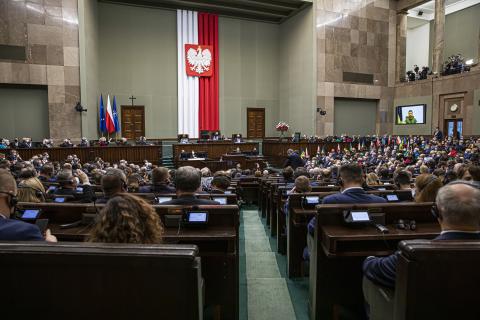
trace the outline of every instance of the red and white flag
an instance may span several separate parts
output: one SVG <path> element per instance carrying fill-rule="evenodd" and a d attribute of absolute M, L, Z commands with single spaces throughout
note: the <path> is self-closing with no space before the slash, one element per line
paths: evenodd
<path fill-rule="evenodd" d="M 112 133 L 115 132 L 115 126 L 114 122 L 113 113 L 110 101 L 110 98 L 108 94 L 107 102 L 106 115 L 105 114 L 106 122 L 106 128 L 108 133 Z"/>

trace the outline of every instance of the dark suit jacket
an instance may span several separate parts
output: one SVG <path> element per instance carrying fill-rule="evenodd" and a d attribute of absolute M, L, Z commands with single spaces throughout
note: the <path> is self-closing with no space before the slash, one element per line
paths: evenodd
<path fill-rule="evenodd" d="M 178 198 L 170 200 L 170 201 L 163 202 L 162 205 L 219 205 L 219 203 L 215 201 L 206 199 L 199 199 L 194 196 L 190 195 L 186 196 L 182 196 Z"/>
<path fill-rule="evenodd" d="M 374 283 L 378 285 L 391 288 L 395 288 L 396 274 L 396 269 L 399 251 L 387 257 L 367 257 L 363 264 L 363 270 L 365 277 L 372 281 Z M 480 240 L 480 233 L 451 232 L 448 232 L 441 234 L 434 240 Z"/>
<path fill-rule="evenodd" d="M 172 194 L 176 192 L 175 188 L 168 186 L 170 185 L 162 184 L 158 184 L 156 185 L 148 185 L 140 187 L 139 192 L 140 193 L 146 193 L 165 194 Z"/>
<path fill-rule="evenodd" d="M 298 167 L 303 167 L 305 164 L 303 160 L 297 153 L 294 153 L 289 156 L 288 157 L 284 164 L 283 168 L 290 166 L 295 170 Z"/>
<path fill-rule="evenodd" d="M 21 221 L 12 219 L 8 219 L 0 218 L 0 240 L 5 241 L 45 241 L 39 229 L 36 225 L 31 224 Z"/>
<path fill-rule="evenodd" d="M 370 194 L 366 192 L 361 188 L 352 188 L 354 189 L 349 189 L 342 193 L 333 194 L 328 196 L 323 199 L 322 204 L 346 204 L 357 203 L 361 204 L 366 203 L 383 203 L 387 202 L 385 198 Z M 311 235 L 315 234 L 314 233 L 316 219 L 315 217 L 310 220 L 308 226 L 308 230 Z"/>
<path fill-rule="evenodd" d="M 58 196 L 66 195 L 70 195 L 74 197 L 74 201 L 79 202 L 83 202 L 85 203 L 92 202 L 95 197 L 95 194 L 91 185 L 83 185 L 79 187 L 83 187 L 83 193 L 79 193 L 74 189 L 70 189 L 58 188 L 54 191 L 54 195 L 60 195 Z"/>

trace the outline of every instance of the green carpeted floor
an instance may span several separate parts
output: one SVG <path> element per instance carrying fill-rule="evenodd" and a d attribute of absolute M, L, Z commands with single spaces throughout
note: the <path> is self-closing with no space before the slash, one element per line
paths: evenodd
<path fill-rule="evenodd" d="M 256 207 L 241 209 L 240 241 L 240 319 L 260 320 L 269 319 L 281 320 L 286 319 L 308 319 L 307 309 L 308 289 L 308 280 L 303 278 L 291 280 L 286 278 L 285 274 L 286 266 L 286 258 L 276 253 L 276 246 L 275 239 L 269 237 L 265 225 L 260 216 Z"/>

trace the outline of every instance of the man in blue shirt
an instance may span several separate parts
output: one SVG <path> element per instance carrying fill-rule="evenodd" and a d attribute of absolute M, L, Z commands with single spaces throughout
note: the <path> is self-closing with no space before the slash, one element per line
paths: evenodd
<path fill-rule="evenodd" d="M 16 203 L 17 187 L 14 179 L 10 172 L 4 169 L 0 169 L 0 241 L 41 241 L 45 240 L 51 242 L 58 242 L 55 236 L 51 235 L 50 230 L 46 230 L 45 236 L 41 234 L 39 228 L 35 225 L 18 220 L 10 219 L 11 214 L 14 213 Z"/>
<path fill-rule="evenodd" d="M 441 188 L 438 193 L 436 199 L 436 205 L 438 209 L 438 214 L 437 218 L 441 228 L 441 234 L 434 240 L 480 240 L 480 190 L 473 184 L 466 182 L 453 182 Z M 378 296 L 378 286 L 383 287 L 383 291 L 391 293 L 395 286 L 396 278 L 396 270 L 398 258 L 398 252 L 387 257 L 367 257 L 363 264 L 364 280 L 364 292 L 365 298 L 370 307 L 371 314 L 373 319 L 380 310 L 393 315 L 393 298 L 389 301 Z"/>

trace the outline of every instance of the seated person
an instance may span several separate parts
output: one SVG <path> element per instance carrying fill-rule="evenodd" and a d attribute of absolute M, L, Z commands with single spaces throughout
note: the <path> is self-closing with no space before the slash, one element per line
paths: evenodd
<path fill-rule="evenodd" d="M 285 167 L 282 171 L 283 182 L 286 183 L 294 183 L 294 171 L 292 167 L 288 166 L 289 167 Z"/>
<path fill-rule="evenodd" d="M 90 144 L 87 138 L 86 137 L 82 137 L 81 141 L 78 145 L 78 147 L 89 147 L 90 145 Z"/>
<path fill-rule="evenodd" d="M 52 235 L 49 229 L 46 230 L 45 235 L 42 235 L 39 229 L 36 225 L 31 224 L 15 219 L 10 219 L 11 215 L 14 214 L 16 206 L 17 187 L 14 179 L 10 172 L 4 169 L 0 169 L 0 241 L 42 241 L 57 242 L 56 237 Z"/>
<path fill-rule="evenodd" d="M 377 186 L 381 185 L 379 178 L 374 172 L 371 172 L 366 175 L 366 185 L 369 187 L 373 186 Z"/>
<path fill-rule="evenodd" d="M 176 171 L 175 180 L 177 199 L 173 199 L 169 201 L 162 203 L 164 205 L 218 205 L 219 203 L 215 201 L 204 199 L 198 199 L 195 195 L 196 192 L 200 192 L 201 182 L 201 177 L 200 173 L 196 168 L 189 166 L 184 166 L 186 167 L 181 167 Z"/>
<path fill-rule="evenodd" d="M 18 144 L 18 148 L 32 148 L 32 143 L 30 138 L 22 138 L 22 141 Z"/>
<path fill-rule="evenodd" d="M 45 148 L 51 148 L 55 145 L 53 145 L 53 140 L 51 139 L 43 139 L 42 143 L 42 147 Z"/>
<path fill-rule="evenodd" d="M 412 190 L 411 185 L 411 178 L 412 176 L 410 172 L 405 170 L 402 170 L 397 173 L 394 178 L 394 183 L 398 191 L 399 190 Z"/>
<path fill-rule="evenodd" d="M 415 182 L 415 202 L 419 203 L 422 202 L 434 202 L 438 191 L 442 186 L 442 182 L 436 177 L 431 174 L 422 174 L 417 176 Z"/>
<path fill-rule="evenodd" d="M 243 142 L 242 135 L 238 134 L 234 135 L 233 139 L 233 143 L 241 143 Z"/>
<path fill-rule="evenodd" d="M 473 185 L 469 186 L 468 183 L 452 183 L 441 188 L 438 193 L 436 199 L 436 209 L 431 210 L 434 212 L 442 230 L 440 234 L 434 240 L 480 240 L 480 217 L 478 213 L 480 212 L 480 190 Z M 384 288 L 388 291 L 395 288 L 396 276 L 396 268 L 399 254 L 398 252 L 387 257 L 367 257 L 363 264 L 364 280 L 363 288 L 365 298 L 370 307 L 371 318 L 379 308 L 391 313 L 393 319 L 393 299 L 388 303 L 384 297 L 380 297 L 379 290 L 374 286 L 380 286 Z M 451 257 L 454 258 L 454 252 Z"/>
<path fill-rule="evenodd" d="M 147 141 L 146 137 L 142 136 L 141 136 L 137 142 L 136 140 L 136 145 L 149 145 L 148 141 Z"/>
<path fill-rule="evenodd" d="M 288 149 L 287 152 L 287 159 L 284 164 L 283 167 L 291 166 L 294 170 L 298 167 L 303 167 L 305 164 L 303 160 L 298 153 L 294 152 L 292 149 Z"/>
<path fill-rule="evenodd" d="M 63 195 L 69 195 L 74 197 L 74 201 L 81 202 L 92 202 L 95 196 L 93 189 L 90 184 L 88 176 L 84 172 L 80 170 L 76 170 L 75 172 L 83 189 L 82 191 L 77 190 L 78 183 L 77 178 L 73 176 L 72 172 L 67 170 L 62 170 L 57 176 L 57 182 L 59 183 L 59 187 L 54 191 L 54 195 L 62 196 Z"/>
<path fill-rule="evenodd" d="M 128 142 L 127 138 L 123 137 L 121 138 L 119 139 L 121 140 L 116 141 L 116 144 L 120 146 L 127 146 L 129 145 Z"/>
<path fill-rule="evenodd" d="M 41 182 L 54 182 L 55 180 L 53 176 L 54 172 L 54 168 L 53 165 L 49 164 L 46 164 L 41 167 L 40 172 L 38 178 Z"/>
<path fill-rule="evenodd" d="M 45 196 L 46 194 L 44 187 L 37 177 L 33 173 L 33 176 L 29 176 L 24 178 L 22 176 L 24 171 L 30 171 L 34 169 L 24 168 L 21 173 L 20 176 L 21 179 L 18 185 L 18 193 L 17 197 L 19 202 L 28 202 L 39 203 L 47 201 Z"/>
<path fill-rule="evenodd" d="M 293 189 L 289 191 L 288 190 L 288 194 L 297 193 L 305 193 L 313 191 L 309 180 L 306 176 L 302 175 L 295 179 L 295 185 Z"/>
<path fill-rule="evenodd" d="M 211 191 L 209 191 L 213 194 L 225 194 L 230 185 L 230 179 L 227 177 L 223 175 L 218 175 L 213 178 L 211 182 Z"/>
<path fill-rule="evenodd" d="M 100 137 L 98 141 L 99 146 L 104 147 L 108 146 L 109 145 L 109 141 L 104 137 Z"/>
<path fill-rule="evenodd" d="M 170 174 L 167 168 L 163 167 L 158 167 L 153 169 L 151 174 L 152 176 L 152 184 L 140 187 L 139 193 L 145 193 L 166 194 L 170 194 L 175 193 L 175 189 L 170 184 Z"/>
<path fill-rule="evenodd" d="M 113 243 L 157 244 L 162 242 L 163 227 L 160 219 L 153 207 L 144 200 L 127 193 L 117 195 L 108 201 L 106 205 L 100 212 L 95 225 L 92 230 L 88 239 L 89 242 Z"/>
<path fill-rule="evenodd" d="M 96 200 L 96 203 L 107 203 L 109 199 L 114 197 L 119 194 L 127 192 L 127 180 L 125 174 L 119 169 L 114 168 L 110 168 L 102 178 L 101 183 L 102 188 L 104 195 L 100 198 Z"/>
<path fill-rule="evenodd" d="M 213 133 L 211 140 L 215 141 L 219 141 L 221 138 L 220 132 L 218 131 L 217 131 Z"/>
<path fill-rule="evenodd" d="M 179 142 L 182 144 L 188 144 L 189 142 L 189 135 L 187 134 L 182 134 L 184 135 L 180 135 L 179 138 Z"/>
<path fill-rule="evenodd" d="M 459 179 L 466 181 L 470 181 L 475 184 L 479 186 L 480 186 L 480 166 L 470 165 L 468 165 L 458 171 L 458 175 Z"/>
<path fill-rule="evenodd" d="M 0 149 L 5 149 L 9 148 L 9 145 L 10 143 L 8 139 L 1 139 L 0 145 Z"/>
<path fill-rule="evenodd" d="M 64 140 L 59 146 L 62 147 L 74 147 L 74 145 L 69 138 L 65 139 Z"/>
<path fill-rule="evenodd" d="M 364 181 L 362 169 L 358 164 L 350 163 L 352 164 L 346 164 L 341 167 L 340 166 L 338 182 L 341 188 L 341 193 L 333 194 L 323 198 L 322 204 L 333 204 L 378 203 L 385 203 L 387 199 L 372 194 L 368 194 L 362 187 Z M 307 236 L 308 252 L 310 252 L 313 245 L 313 239 L 316 221 L 315 217 L 310 220 L 308 224 L 308 232 Z M 306 259 L 310 254 L 304 254 Z"/>
<path fill-rule="evenodd" d="M 133 175 L 128 176 L 127 181 L 127 188 L 128 192 L 133 193 L 138 193 L 140 189 L 140 184 L 141 178 L 140 176 L 136 174 L 131 174 Z"/>

